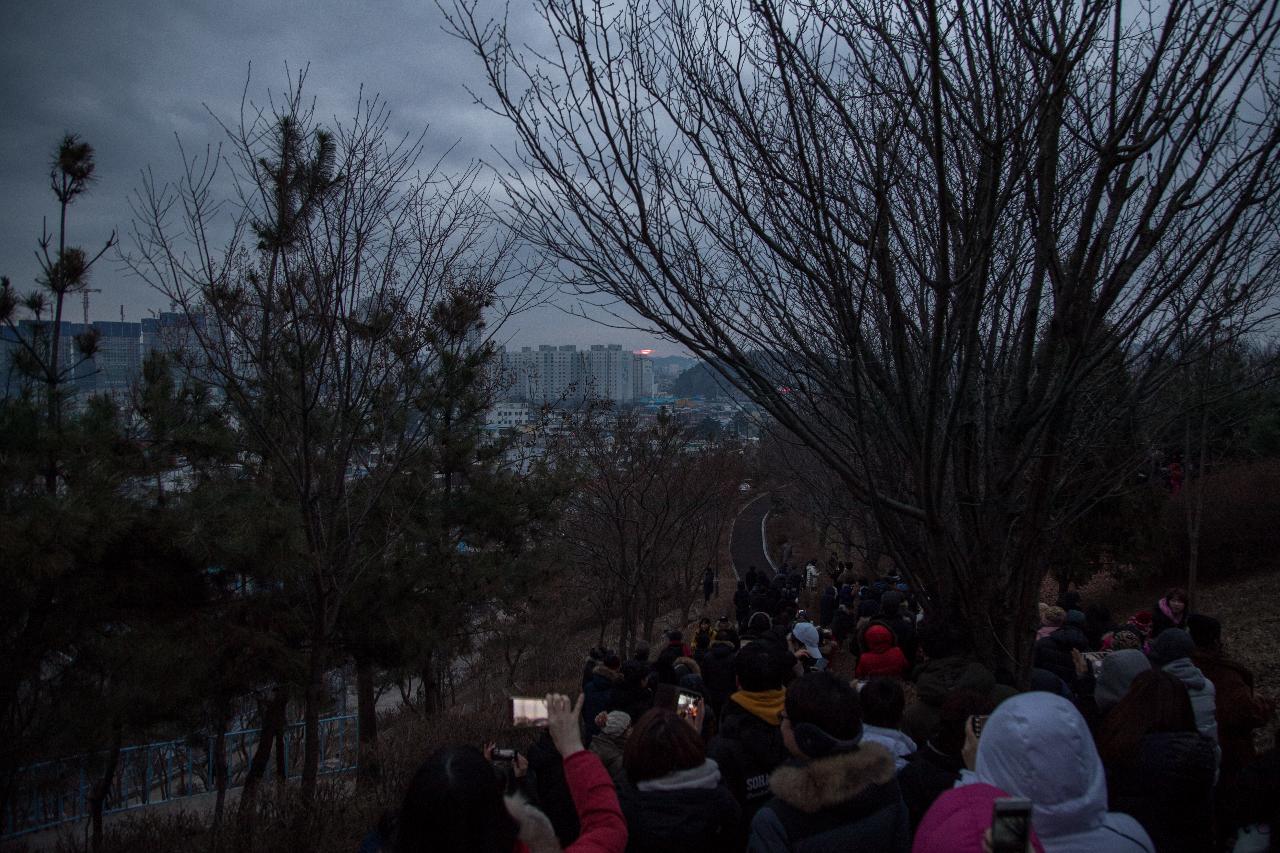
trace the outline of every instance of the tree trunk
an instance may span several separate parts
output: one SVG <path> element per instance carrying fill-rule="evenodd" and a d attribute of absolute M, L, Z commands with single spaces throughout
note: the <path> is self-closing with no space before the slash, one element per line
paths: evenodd
<path fill-rule="evenodd" d="M 300 789 L 303 801 L 309 804 L 313 800 L 318 780 L 320 741 L 319 723 L 321 706 L 324 700 L 324 666 L 326 650 L 323 628 L 318 627 L 313 631 L 311 650 L 308 663 L 308 680 L 305 693 L 304 712 L 304 755 Z"/>
<path fill-rule="evenodd" d="M 226 735 L 228 724 L 228 713 L 226 709 L 219 716 L 218 727 L 214 745 L 213 766 L 216 794 L 213 821 L 213 827 L 215 834 L 220 829 L 224 813 L 225 801 L 229 778 L 226 750 Z"/>
<path fill-rule="evenodd" d="M 250 810 L 259 784 L 265 773 L 270 761 L 272 748 L 282 732 L 287 710 L 288 693 L 283 686 L 277 686 L 262 715 L 262 723 L 258 743 L 246 774 L 245 781 L 242 789 L 239 812 L 242 817 L 246 816 Z"/>
<path fill-rule="evenodd" d="M 106 801 L 109 795 L 116 772 L 122 744 L 122 726 L 116 724 L 111 745 L 103 772 L 92 788 L 89 799 L 92 829 L 91 850 L 96 853 L 102 849 L 103 837 L 103 817 Z"/>
<path fill-rule="evenodd" d="M 367 786 L 378 779 L 380 775 L 380 763 L 378 757 L 378 725 L 374 668 L 371 661 L 356 658 L 357 697 L 358 755 L 357 786 Z"/>

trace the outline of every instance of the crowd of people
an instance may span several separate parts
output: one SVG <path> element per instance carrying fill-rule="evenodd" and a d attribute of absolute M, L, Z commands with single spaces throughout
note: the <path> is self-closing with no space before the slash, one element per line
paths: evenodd
<path fill-rule="evenodd" d="M 547 730 L 525 754 L 497 755 L 491 747 L 453 747 L 435 752 L 414 776 L 395 821 L 365 844 L 368 850 L 616 853 L 838 851 L 991 851 L 999 849 L 992 831 L 994 804 L 1016 797 L 1030 802 L 1031 818 L 1024 849 L 1047 853 L 1267 851 L 1280 800 L 1280 751 L 1255 754 L 1254 731 L 1267 724 L 1276 709 L 1254 690 L 1251 670 L 1229 657 L 1218 620 L 1189 610 L 1185 590 L 1172 589 L 1150 609 L 1113 622 L 1104 602 L 1083 602 L 1074 591 L 1041 608 L 1029 680 L 989 668 L 977 659 L 964 631 L 921 613 L 912 589 L 898 577 L 862 578 L 838 563 L 816 580 L 816 564 L 768 575 L 750 569 L 733 594 L 737 618 L 703 619 L 686 633 L 673 629 L 660 649 L 642 645 L 625 657 L 601 648 L 588 655 L 579 700 L 549 696 Z M 813 617 L 798 605 L 804 589 L 820 601 Z"/>

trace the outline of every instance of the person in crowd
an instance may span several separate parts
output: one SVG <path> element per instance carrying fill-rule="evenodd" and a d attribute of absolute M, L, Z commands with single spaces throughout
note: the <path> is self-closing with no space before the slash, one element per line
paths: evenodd
<path fill-rule="evenodd" d="M 816 627 L 808 622 L 801 622 L 796 624 L 788 636 L 789 641 L 792 652 L 803 668 L 805 672 L 826 670 L 828 663 L 827 659 L 823 656 L 820 646 L 820 636 Z"/>
<path fill-rule="evenodd" d="M 649 663 L 651 652 L 650 644 L 646 641 L 642 640 L 637 642 L 633 650 L 632 660 L 645 664 Z"/>
<path fill-rule="evenodd" d="M 615 710 L 600 713 L 595 721 L 598 732 L 591 740 L 589 749 L 599 757 L 614 783 L 620 789 L 626 780 L 623 763 L 623 751 L 632 726 L 632 718 L 624 711 Z"/>
<path fill-rule="evenodd" d="M 912 853 L 990 853 L 994 806 L 997 799 L 1010 796 L 1005 792 L 991 785 L 976 783 L 949 790 L 941 794 L 925 815 L 914 837 Z M 1044 853 L 1044 849 L 1033 824 L 1029 833 L 1029 850 Z"/>
<path fill-rule="evenodd" d="M 586 686 L 590 681 L 595 670 L 604 660 L 609 653 L 608 650 L 601 647 L 593 647 L 588 651 L 586 659 L 583 666 L 581 686 L 584 691 Z"/>
<path fill-rule="evenodd" d="M 1106 605 L 1099 603 L 1090 603 L 1085 609 L 1085 622 L 1083 630 L 1088 641 L 1090 649 L 1101 649 L 1103 636 L 1114 628 L 1110 610 Z"/>
<path fill-rule="evenodd" d="M 600 663 L 593 670 L 592 675 L 584 687 L 585 702 L 584 707 L 584 718 L 587 722 L 587 738 L 593 737 L 598 731 L 595 720 L 600 713 L 611 709 L 610 701 L 614 688 L 624 679 L 621 672 L 622 662 L 617 653 L 607 652 Z"/>
<path fill-rule="evenodd" d="M 833 585 L 829 584 L 824 587 L 819 600 L 819 624 L 821 628 L 830 628 L 836 616 L 838 589 Z"/>
<path fill-rule="evenodd" d="M 1191 657 L 1195 651 L 1195 646 L 1189 634 L 1181 628 L 1166 628 L 1155 640 L 1150 657 L 1153 665 L 1178 678 L 1188 689 L 1198 731 L 1213 740 L 1216 749 L 1218 745 L 1218 729 L 1216 717 L 1215 687 L 1193 663 Z"/>
<path fill-rule="evenodd" d="M 751 614 L 747 624 L 747 628 L 742 637 L 742 645 L 764 641 L 775 642 L 770 632 L 773 625 L 772 618 L 766 613 L 762 611 L 757 611 Z"/>
<path fill-rule="evenodd" d="M 1134 679 L 1140 674 L 1151 670 L 1151 664 L 1148 658 L 1138 649 L 1125 649 L 1111 652 L 1102 659 L 1100 674 L 1097 678 L 1093 696 L 1100 721 L 1115 707 L 1128 691 Z"/>
<path fill-rule="evenodd" d="M 1245 666 L 1227 656 L 1222 639 L 1222 625 L 1216 618 L 1193 613 L 1187 620 L 1189 633 L 1195 646 L 1191 661 L 1213 685 L 1215 690 L 1215 714 L 1221 751 L 1221 783 L 1228 784 L 1237 773 L 1255 759 L 1254 731 L 1268 723 L 1275 714 L 1275 704 L 1254 692 L 1254 674 Z"/>
<path fill-rule="evenodd" d="M 905 695 L 900 679 L 885 677 L 876 677 L 862 683 L 858 692 L 863 721 L 863 732 L 862 739 L 864 743 L 877 743 L 889 750 L 895 761 L 895 771 L 901 771 L 907 764 L 907 758 L 917 751 L 917 744 L 900 730 L 901 721 L 905 705 Z"/>
<path fill-rule="evenodd" d="M 855 850 L 871 850 L 904 853 L 910 849 L 911 837 L 907 812 L 895 777 L 893 757 L 879 744 L 862 742 L 862 723 L 857 694 L 849 684 L 829 673 L 816 671 L 797 680 L 787 691 L 781 733 L 792 760 L 775 770 L 769 782 L 773 796 L 752 818 L 748 850 L 752 853 L 787 853 L 798 850 L 826 853 Z"/>
<path fill-rule="evenodd" d="M 710 617 L 702 617 L 699 621 L 697 630 L 694 635 L 693 652 L 694 659 L 700 661 L 710 647 L 713 634 Z"/>
<path fill-rule="evenodd" d="M 1145 643 L 1142 634 L 1131 625 L 1127 624 L 1103 635 L 1101 647 L 1104 651 L 1135 650 L 1142 651 Z"/>
<path fill-rule="evenodd" d="M 1068 699 L 1037 690 L 1009 698 L 997 706 L 978 734 L 972 722 L 968 727 L 969 737 L 977 737 L 972 770 L 963 774 L 961 783 L 976 781 L 995 786 L 1013 796 L 1028 798 L 1033 804 L 1033 825 L 1047 853 L 1154 853 L 1155 848 L 1143 827 L 1133 817 L 1108 810 L 1105 771 L 1083 717 Z"/>
<path fill-rule="evenodd" d="M 468 746 L 437 749 L 419 768 L 409 784 L 400 809 L 393 846 L 394 853 L 514 853 L 561 849 L 547 816 L 519 798 L 503 798 L 492 767 L 477 748 Z M 548 733 L 560 755 L 581 830 L 576 839 L 562 847 L 565 853 L 621 853 L 626 849 L 628 832 L 614 787 L 598 757 L 584 749 L 578 727 L 583 698 L 571 706 L 566 696 L 548 695 Z"/>
<path fill-rule="evenodd" d="M 887 625 L 872 622 L 863 633 L 860 645 L 862 650 L 855 668 L 855 676 L 861 680 L 879 676 L 901 678 L 906 674 L 909 664 L 901 649 L 897 644 L 892 630 Z"/>
<path fill-rule="evenodd" d="M 745 581 L 739 579 L 733 598 L 736 619 L 738 623 L 740 632 L 745 630 L 746 623 L 750 615 L 750 593 L 747 585 Z"/>
<path fill-rule="evenodd" d="M 919 825 L 926 811 L 941 794 L 954 786 L 965 767 L 963 752 L 966 739 L 966 724 L 970 717 L 990 714 L 995 705 L 990 697 L 969 690 L 960 690 L 948 697 L 941 707 L 940 720 L 936 736 L 920 746 L 914 754 L 908 757 L 907 765 L 899 771 L 898 778 L 913 829 Z"/>
<path fill-rule="evenodd" d="M 738 652 L 736 634 L 730 628 L 716 632 L 716 636 L 701 664 L 703 681 L 706 689 L 707 700 L 717 717 L 721 714 L 724 704 L 736 688 L 735 660 Z"/>
<path fill-rule="evenodd" d="M 753 590 L 760 581 L 760 577 L 755 565 L 750 565 L 743 577 L 747 590 Z"/>
<path fill-rule="evenodd" d="M 1096 743 L 1106 771 L 1110 808 L 1131 815 L 1143 825 L 1160 853 L 1194 853 L 1213 849 L 1212 795 L 1215 770 L 1214 743 L 1198 732 L 1189 696 L 1184 684 L 1168 672 L 1149 671 L 1138 674 L 1129 690 L 1106 718 Z"/>
<path fill-rule="evenodd" d="M 669 709 L 653 708 L 639 720 L 628 738 L 624 752 L 624 765 L 629 785 L 621 789 L 621 804 L 629 830 L 627 849 L 631 853 L 663 853 L 675 849 L 698 850 L 707 853 L 736 853 L 742 848 L 740 806 L 725 786 L 717 763 L 707 757 L 701 736 L 693 725 Z"/>
<path fill-rule="evenodd" d="M 838 645 L 843 649 L 848 639 L 855 636 L 858 620 L 856 614 L 848 605 L 840 604 L 832 621 L 831 628 L 833 637 Z"/>
<path fill-rule="evenodd" d="M 1161 633 L 1170 628 L 1186 628 L 1188 597 L 1185 589 L 1176 587 L 1167 591 L 1164 597 L 1159 600 L 1151 612 L 1151 626 L 1150 639 L 1154 641 Z"/>
<path fill-rule="evenodd" d="M 1280 832 L 1280 772 L 1280 746 L 1275 746 L 1262 754 L 1247 766 L 1218 793 L 1221 806 L 1222 834 L 1229 844 L 1226 848 L 1236 853 L 1267 853 L 1276 849 L 1272 841 L 1273 833 Z"/>
<path fill-rule="evenodd" d="M 707 567 L 704 571 L 702 581 L 702 590 L 704 598 L 704 607 L 708 605 L 711 598 L 715 594 L 716 580 L 716 576 L 714 571 L 711 567 Z"/>
<path fill-rule="evenodd" d="M 623 664 L 621 670 L 621 680 L 613 686 L 606 708 L 610 710 L 619 710 L 627 713 L 632 720 L 636 720 L 654 704 L 654 693 L 647 683 L 651 669 L 644 663 L 632 660 Z"/>
<path fill-rule="evenodd" d="M 902 730 L 917 744 L 924 743 L 936 736 L 940 717 L 940 710 L 947 697 L 957 690 L 971 690 L 997 701 L 1014 691 L 998 687 L 993 672 L 967 656 L 967 638 L 961 633 L 942 624 L 926 625 L 921 627 L 919 647 L 922 661 L 913 674 L 916 690 L 916 700 L 908 705 L 904 712 Z"/>
<path fill-rule="evenodd" d="M 684 641 L 682 631 L 673 629 L 667 632 L 667 643 L 657 657 L 654 667 L 660 683 L 673 684 L 679 680 L 674 671 L 676 661 L 681 658 L 692 659 L 692 649 Z"/>
<path fill-rule="evenodd" d="M 769 593 L 769 588 L 763 583 L 758 583 L 753 587 L 751 587 L 751 593 L 749 599 L 749 609 L 751 613 L 762 612 L 769 614 L 774 613 L 774 606 L 776 602 L 772 599 Z"/>
<path fill-rule="evenodd" d="M 743 829 L 769 796 L 769 775 L 788 757 L 780 729 L 785 694 L 783 686 L 786 672 L 793 663 L 784 652 L 767 643 L 752 643 L 741 648 L 735 659 L 737 689 L 724 704 L 719 719 L 719 732 L 709 745 L 708 753 L 718 764 L 726 784 L 743 809 Z"/>
<path fill-rule="evenodd" d="M 1034 666 L 1052 673 L 1069 686 L 1073 686 L 1077 679 L 1075 656 L 1088 650 L 1088 641 L 1082 629 L 1085 619 L 1083 612 L 1074 610 L 1066 613 L 1064 625 L 1045 637 L 1036 641 L 1034 649 Z"/>
<path fill-rule="evenodd" d="M 1036 633 L 1036 641 L 1044 639 L 1065 625 L 1066 612 L 1062 607 L 1054 606 L 1046 606 L 1041 616 L 1041 626 Z"/>
<path fill-rule="evenodd" d="M 891 629 L 899 647 L 909 663 L 915 663 L 917 648 L 917 636 L 914 618 L 906 612 L 906 595 L 896 588 L 888 591 L 881 597 L 881 609 L 879 618 Z"/>

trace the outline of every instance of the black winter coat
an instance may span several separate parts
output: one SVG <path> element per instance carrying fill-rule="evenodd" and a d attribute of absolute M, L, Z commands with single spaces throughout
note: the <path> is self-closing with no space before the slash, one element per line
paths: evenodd
<path fill-rule="evenodd" d="M 780 726 L 770 725 L 738 704 L 731 697 L 724 705 L 718 734 L 709 744 L 708 757 L 716 761 L 720 769 L 724 783 L 743 808 L 743 821 L 744 829 L 756 812 L 770 798 L 769 775 L 788 758 L 789 754 L 783 742 Z"/>
<path fill-rule="evenodd" d="M 1141 823 L 1160 853 L 1194 853 L 1213 849 L 1212 818 L 1212 795 L 1215 772 L 1215 754 L 1212 740 L 1195 732 L 1151 733 L 1142 739 L 1136 764 L 1130 767 L 1107 767 L 1109 809 L 1129 814 Z"/>
<path fill-rule="evenodd" d="M 894 759 L 884 747 L 868 743 L 849 753 L 801 763 L 791 762 L 775 772 L 770 784 L 775 796 L 754 817 L 750 830 L 750 849 L 755 853 L 845 853 L 849 851 L 880 851 L 884 853 L 909 853 L 913 841 L 906 810 L 894 772 Z"/>
<path fill-rule="evenodd" d="M 621 674 L 602 665 L 596 667 L 584 688 L 584 700 L 582 718 L 585 723 L 588 736 L 594 736 L 599 730 L 595 723 L 595 718 L 600 712 L 614 710 L 610 701 L 614 687 L 621 682 Z"/>
<path fill-rule="evenodd" d="M 834 587 L 827 587 L 822 594 L 819 603 L 819 617 L 820 627 L 826 628 L 830 627 L 835 617 L 837 608 L 837 595 Z"/>
<path fill-rule="evenodd" d="M 1037 641 L 1034 648 L 1034 667 L 1046 670 L 1057 676 L 1069 686 L 1074 685 L 1077 679 L 1071 652 L 1075 649 L 1083 653 L 1088 650 L 1088 642 L 1082 630 L 1072 625 L 1066 625 Z"/>
<path fill-rule="evenodd" d="M 744 845 L 740 816 L 741 808 L 722 782 L 714 789 L 690 789 L 674 791 L 640 791 L 628 785 L 619 790 L 619 798 L 628 829 L 627 853 L 670 853 L 674 851 L 696 851 L 700 853 L 739 853 Z"/>
<path fill-rule="evenodd" d="M 548 733 L 544 732 L 527 751 L 529 771 L 525 781 L 525 788 L 534 804 L 548 817 L 562 846 L 567 846 L 577 839 L 580 833 L 579 817 L 565 776 L 562 759 Z"/>
<path fill-rule="evenodd" d="M 937 798 L 954 786 L 964 768 L 963 758 L 959 755 L 950 756 L 937 751 L 927 743 L 909 757 L 907 766 L 898 772 L 898 779 L 904 801 L 907 807 L 911 827 L 913 832 L 917 829 L 924 815 Z"/>
<path fill-rule="evenodd" d="M 729 643 L 716 643 L 711 646 L 701 663 L 703 681 L 709 703 L 715 714 L 719 716 L 727 699 L 736 689 L 736 673 L 735 668 L 737 649 Z"/>

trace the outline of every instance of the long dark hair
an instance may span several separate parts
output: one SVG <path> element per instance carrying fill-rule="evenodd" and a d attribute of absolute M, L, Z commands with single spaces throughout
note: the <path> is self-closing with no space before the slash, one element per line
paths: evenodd
<path fill-rule="evenodd" d="M 1188 690 L 1178 678 L 1160 670 L 1150 670 L 1139 674 L 1133 681 L 1127 693 L 1107 715 L 1099 735 L 1097 745 L 1104 764 L 1111 766 L 1131 766 L 1137 763 L 1141 740 L 1148 734 L 1170 732 L 1196 732 L 1197 728 Z"/>
<path fill-rule="evenodd" d="M 632 784 L 662 777 L 676 771 L 700 766 L 706 759 L 705 746 L 695 729 L 674 711 L 664 708 L 653 708 L 643 714 L 626 740 L 623 757 L 624 769 Z"/>
<path fill-rule="evenodd" d="M 398 853 L 423 853 L 427 851 L 447 851 L 461 853 L 511 853 L 518 833 L 518 826 L 505 807 L 500 782 L 492 767 L 479 750 L 470 746 L 455 746 L 438 749 L 422 764 L 410 782 L 399 813 L 394 849 Z"/>

